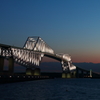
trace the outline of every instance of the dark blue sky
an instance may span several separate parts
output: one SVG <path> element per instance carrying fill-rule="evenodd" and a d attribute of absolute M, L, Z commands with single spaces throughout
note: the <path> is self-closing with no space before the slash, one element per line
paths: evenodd
<path fill-rule="evenodd" d="M 17 46 L 22 47 L 28 36 L 40 36 L 45 42 L 53 48 L 56 53 L 67 53 L 71 55 L 74 62 L 89 62 L 100 63 L 100 0 L 0 0 L 0 43 L 8 44 Z"/>

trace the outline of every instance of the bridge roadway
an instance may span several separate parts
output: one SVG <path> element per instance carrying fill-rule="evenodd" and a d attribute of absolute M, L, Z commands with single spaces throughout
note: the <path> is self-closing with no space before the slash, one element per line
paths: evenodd
<path fill-rule="evenodd" d="M 44 52 L 42 52 L 44 55 L 45 56 L 55 59 L 61 62 L 62 61 L 67 62 L 67 60 L 62 57 L 60 57 L 55 54 L 48 53 Z M 9 45 L 4 44 L 0 44 L 0 47 L 6 48 L 4 49 L 10 48 L 23 49 L 22 47 L 18 47 Z M 37 53 L 41 53 L 39 51 L 35 51 L 27 49 L 25 49 L 23 50 L 32 51 Z"/>

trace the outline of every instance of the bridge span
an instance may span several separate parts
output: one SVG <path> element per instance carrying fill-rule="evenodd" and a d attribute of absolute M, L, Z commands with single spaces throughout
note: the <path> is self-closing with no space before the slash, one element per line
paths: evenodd
<path fill-rule="evenodd" d="M 43 57 L 46 56 L 57 60 L 61 62 L 62 69 L 63 73 L 62 72 L 62 77 L 71 77 L 72 74 L 69 73 L 73 73 L 73 76 L 76 77 L 76 75 L 79 75 L 75 73 L 79 72 L 75 69 L 79 69 L 77 68 L 76 67 L 76 66 L 72 64 L 72 61 L 70 55 L 66 54 L 61 54 L 63 53 L 57 54 L 55 53 L 53 49 L 51 49 L 51 47 L 47 45 L 45 41 L 39 37 L 35 37 L 37 36 L 33 37 L 28 37 L 23 47 L 22 48 L 20 47 L 13 46 L 4 44 L 0 44 L 0 73 L 4 72 L 3 71 L 4 65 L 4 59 L 7 59 L 9 61 L 9 65 L 8 65 L 9 67 L 8 72 L 9 74 L 13 74 L 14 70 L 14 63 L 16 63 L 22 66 L 26 67 L 26 75 L 40 75 L 40 69 L 37 67 L 39 66 L 41 62 Z"/>

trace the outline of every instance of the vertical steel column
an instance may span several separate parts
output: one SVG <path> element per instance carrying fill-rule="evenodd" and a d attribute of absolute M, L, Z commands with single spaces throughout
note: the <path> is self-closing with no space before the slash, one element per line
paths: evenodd
<path fill-rule="evenodd" d="M 9 60 L 9 66 L 8 64 L 9 70 L 9 74 L 13 74 L 14 70 L 14 61 L 13 57 L 10 57 Z"/>
<path fill-rule="evenodd" d="M 3 71 L 4 65 L 4 57 L 0 57 L 0 73 L 4 72 Z"/>

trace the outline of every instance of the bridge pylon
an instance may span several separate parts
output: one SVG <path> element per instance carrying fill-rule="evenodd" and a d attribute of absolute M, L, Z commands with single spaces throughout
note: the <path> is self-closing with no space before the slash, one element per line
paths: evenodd
<path fill-rule="evenodd" d="M 32 74 L 37 75 L 41 75 L 40 70 L 40 68 L 35 68 L 34 71 L 34 73 Z"/>
<path fill-rule="evenodd" d="M 9 74 L 13 74 L 14 72 L 14 61 L 13 57 L 10 57 L 9 60 L 9 66 L 8 64 L 9 72 L 8 70 Z"/>
<path fill-rule="evenodd" d="M 67 73 L 63 72 L 62 74 L 62 78 L 72 78 L 72 77 L 71 73 Z"/>
<path fill-rule="evenodd" d="M 26 75 L 32 75 L 32 71 L 33 73 L 32 69 L 33 68 L 26 68 Z"/>
<path fill-rule="evenodd" d="M 66 73 L 67 72 L 62 72 L 62 78 L 76 78 L 76 71 L 72 71 L 74 72 L 68 72 Z"/>
<path fill-rule="evenodd" d="M 5 59 L 5 57 L 0 56 L 0 74 L 4 74 L 5 73 L 6 74 L 13 75 L 14 71 L 14 61 L 13 57 L 11 57 L 7 58 L 8 60 L 8 70 L 6 71 L 4 71 L 4 62 L 6 58 Z"/>
<path fill-rule="evenodd" d="M 34 68 L 36 69 L 28 68 L 26 70 L 26 75 L 36 75 L 40 76 L 41 75 L 40 70 L 40 68 Z"/>
<path fill-rule="evenodd" d="M 0 75 L 3 71 L 4 65 L 4 57 L 1 57 L 0 55 Z"/>

